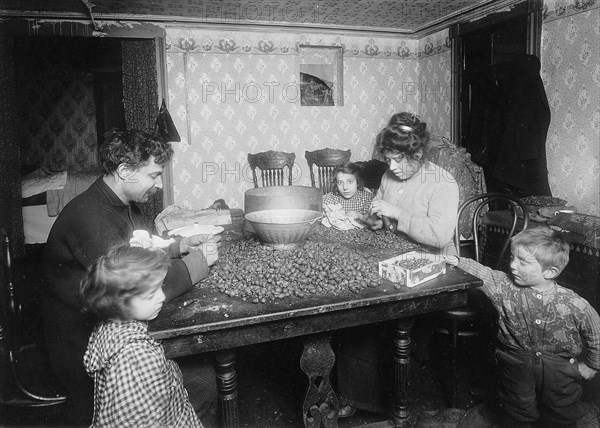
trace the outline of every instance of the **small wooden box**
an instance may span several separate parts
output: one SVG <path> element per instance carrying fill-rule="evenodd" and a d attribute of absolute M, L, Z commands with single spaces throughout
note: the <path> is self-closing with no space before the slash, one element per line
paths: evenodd
<path fill-rule="evenodd" d="M 413 251 L 379 262 L 379 272 L 380 276 L 397 284 L 397 288 L 402 286 L 413 287 L 441 275 L 446 273 L 446 263 L 441 255 Z"/>

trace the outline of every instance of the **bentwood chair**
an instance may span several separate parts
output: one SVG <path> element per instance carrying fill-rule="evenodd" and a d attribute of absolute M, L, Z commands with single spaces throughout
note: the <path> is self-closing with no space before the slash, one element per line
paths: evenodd
<path fill-rule="evenodd" d="M 310 173 L 311 183 L 312 187 L 320 187 L 325 195 L 333 190 L 335 178 L 333 172 L 337 166 L 350 161 L 351 155 L 351 150 L 343 150 L 326 148 L 318 150 L 305 152 L 305 157 L 307 161 Z"/>
<path fill-rule="evenodd" d="M 33 341 L 26 338 L 24 320 L 21 315 L 21 303 L 13 280 L 11 251 L 9 238 L 4 229 L 0 227 L 2 259 L 0 265 L 0 408 L 10 406 L 33 407 L 40 407 L 56 405 L 64 402 L 66 398 L 58 385 L 58 381 L 53 376 L 45 352 Z"/>
<path fill-rule="evenodd" d="M 259 188 L 259 181 L 263 187 L 288 185 L 292 185 L 292 175 L 294 162 L 296 157 L 295 153 L 290 153 L 275 151 L 269 151 L 253 154 L 248 154 L 248 162 L 252 172 L 254 186 Z"/>
<path fill-rule="evenodd" d="M 510 241 L 517 231 L 527 229 L 529 221 L 528 209 L 520 199 L 512 195 L 500 193 L 485 193 L 467 198 L 459 207 L 455 228 L 455 244 L 459 257 L 467 252 L 469 256 L 480 262 L 481 254 L 479 232 L 483 209 L 491 207 L 498 203 L 509 208 L 512 215 L 512 224 L 501 248 L 497 263 L 493 268 L 497 270 L 501 267 L 504 258 L 510 246 Z M 444 311 L 444 317 L 446 325 L 436 330 L 440 333 L 450 335 L 450 362 L 451 371 L 448 381 L 448 399 L 450 407 L 456 407 L 457 385 L 457 352 L 459 337 L 472 337 L 479 336 L 484 317 L 480 309 L 471 302 L 468 306 Z M 465 213 L 470 219 L 470 229 L 469 234 L 472 238 L 468 241 L 461 241 L 461 235 L 465 236 L 462 219 Z"/>

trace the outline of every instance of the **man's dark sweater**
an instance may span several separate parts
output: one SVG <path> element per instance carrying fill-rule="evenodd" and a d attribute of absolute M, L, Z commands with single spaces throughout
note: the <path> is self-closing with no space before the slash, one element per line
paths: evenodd
<path fill-rule="evenodd" d="M 81 303 L 79 299 L 79 282 L 89 266 L 112 247 L 128 243 L 134 230 L 145 229 L 139 208 L 133 204 L 125 205 L 100 177 L 89 189 L 72 200 L 61 212 L 52 228 L 47 241 L 44 257 L 44 269 L 49 288 L 43 293 L 44 332 L 49 355 L 54 371 L 59 379 L 67 389 L 68 397 L 67 409 L 70 419 L 85 424 L 91 421 L 93 410 L 93 382 L 84 371 L 83 358 L 94 323 L 81 312 Z M 181 259 L 172 258 L 163 289 L 168 300 L 190 290 L 193 284 L 186 264 Z M 168 248 L 172 257 L 179 257 L 179 243 Z M 201 271 L 203 277 L 209 273 L 206 261 L 200 253 L 203 265 Z"/>

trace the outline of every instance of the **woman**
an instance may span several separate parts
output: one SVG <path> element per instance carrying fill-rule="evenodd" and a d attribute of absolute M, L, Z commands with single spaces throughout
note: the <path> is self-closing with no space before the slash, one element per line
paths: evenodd
<path fill-rule="evenodd" d="M 428 152 L 429 138 L 425 123 L 421 122 L 416 116 L 406 112 L 394 115 L 382 133 L 378 146 L 379 151 L 389 166 L 389 170 L 384 174 L 378 191 L 372 202 L 370 224 L 373 229 L 383 228 L 385 219 L 390 219 L 393 228 L 425 246 L 429 250 L 455 254 L 453 236 L 459 198 L 458 186 L 451 174 L 429 161 L 427 157 Z"/>
<path fill-rule="evenodd" d="M 385 226 L 423 245 L 428 251 L 457 254 L 453 243 L 453 234 L 458 210 L 459 190 L 454 178 L 446 171 L 428 160 L 429 136 L 425 124 L 414 114 L 403 112 L 394 115 L 378 140 L 376 147 L 390 167 L 383 176 L 379 189 L 371 205 L 371 216 L 366 220 L 372 229 L 380 229 Z M 340 406 L 339 417 L 351 416 L 356 408 L 385 414 L 389 407 L 389 387 L 383 380 L 393 377 L 386 371 L 392 364 L 383 360 L 391 354 L 390 348 L 389 331 L 378 326 L 350 330 L 346 336 L 342 334 L 336 354 Z"/>

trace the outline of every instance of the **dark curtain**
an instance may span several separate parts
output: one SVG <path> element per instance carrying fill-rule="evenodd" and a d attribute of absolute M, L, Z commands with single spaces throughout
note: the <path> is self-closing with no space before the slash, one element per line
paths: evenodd
<path fill-rule="evenodd" d="M 19 136 L 17 131 L 15 74 L 13 56 L 12 39 L 0 36 L 0 97 L 2 108 L 0 108 L 0 140 L 2 144 L 0 152 L 0 226 L 5 228 L 12 242 L 14 255 L 20 257 L 25 255 L 25 251 L 22 212 L 21 190 L 20 153 L 18 141 Z"/>
<path fill-rule="evenodd" d="M 551 196 L 548 178 L 546 151 L 546 139 L 551 117 L 551 114 L 542 80 L 540 76 L 541 63 L 539 59 L 532 55 L 521 54 L 507 64 L 499 64 L 496 75 L 503 83 L 505 90 L 499 107 L 506 113 L 496 160 L 492 173 L 497 180 L 509 186 L 518 197 L 537 195 Z"/>
<path fill-rule="evenodd" d="M 471 154 L 473 160 L 484 168 L 488 191 L 508 193 L 520 197 L 535 195 L 551 196 L 548 180 L 548 175 L 545 144 L 550 120 L 550 110 L 542 80 L 539 74 L 541 66 L 539 59 L 532 55 L 521 54 L 516 56 L 510 62 L 497 64 L 489 68 L 473 95 L 474 103 L 479 107 L 472 114 L 467 131 L 467 149 Z"/>
<path fill-rule="evenodd" d="M 137 129 L 152 133 L 159 107 L 158 100 L 158 87 L 155 43 L 153 39 L 147 40 L 122 40 L 123 96 L 126 125 L 127 129 Z M 154 231 L 154 218 L 163 210 L 163 193 L 160 189 L 147 203 L 139 204 L 145 222 L 150 229 Z"/>

